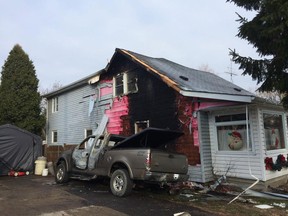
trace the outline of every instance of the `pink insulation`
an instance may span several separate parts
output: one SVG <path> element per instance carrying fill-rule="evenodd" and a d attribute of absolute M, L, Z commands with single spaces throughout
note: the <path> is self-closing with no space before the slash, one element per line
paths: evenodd
<path fill-rule="evenodd" d="M 123 96 L 121 97 L 117 97 L 112 99 L 112 103 L 108 105 L 105 111 L 105 113 L 108 117 L 107 131 L 110 133 L 116 134 L 120 134 L 123 130 L 123 120 L 120 118 L 128 115 L 128 98 L 127 96 Z M 106 80 L 103 82 L 108 84 L 107 87 L 100 88 L 100 98 L 102 97 L 113 93 L 112 80 Z"/>
<path fill-rule="evenodd" d="M 113 101 L 111 109 L 106 110 L 105 113 L 108 117 L 109 119 L 107 127 L 108 132 L 111 133 L 116 134 L 120 134 L 123 130 L 123 125 L 121 117 L 123 116 L 127 116 L 128 114 L 128 97 L 126 96 L 122 96 L 124 97 L 117 97 L 113 99 Z"/>

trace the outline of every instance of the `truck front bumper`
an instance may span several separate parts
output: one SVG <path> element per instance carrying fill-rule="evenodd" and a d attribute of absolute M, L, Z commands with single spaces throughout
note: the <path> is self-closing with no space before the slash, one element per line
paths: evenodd
<path fill-rule="evenodd" d="M 188 180 L 189 176 L 190 175 L 182 174 L 165 173 L 151 172 L 146 172 L 144 178 L 145 181 L 156 182 L 164 182 L 162 183 L 169 182 L 184 182 Z"/>

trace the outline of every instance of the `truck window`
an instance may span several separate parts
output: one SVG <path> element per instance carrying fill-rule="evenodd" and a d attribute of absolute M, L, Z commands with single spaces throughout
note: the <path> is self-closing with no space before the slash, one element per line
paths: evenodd
<path fill-rule="evenodd" d="M 83 149 L 81 150 L 86 149 L 90 149 L 94 141 L 94 138 L 92 137 L 88 139 L 83 142 L 79 145 L 78 149 Z"/>

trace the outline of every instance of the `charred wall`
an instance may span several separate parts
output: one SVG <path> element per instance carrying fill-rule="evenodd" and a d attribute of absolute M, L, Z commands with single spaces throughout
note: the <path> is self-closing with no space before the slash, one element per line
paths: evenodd
<path fill-rule="evenodd" d="M 136 74 L 138 91 L 128 95 L 128 105 L 129 103 L 128 115 L 121 116 L 123 130 L 121 133 L 125 135 L 130 135 L 135 133 L 134 126 L 135 122 L 144 121 L 149 120 L 149 127 L 166 128 L 176 130 L 180 130 L 184 132 L 184 136 L 180 137 L 177 141 L 176 150 L 187 155 L 190 165 L 200 164 L 199 146 L 195 144 L 194 140 L 195 136 L 193 136 L 194 131 L 198 132 L 197 126 L 192 121 L 192 114 L 194 110 L 193 102 L 193 98 L 190 98 L 182 96 L 176 91 L 163 82 L 158 75 L 146 70 L 145 68 L 138 64 L 123 56 L 118 54 L 109 67 L 108 73 L 106 73 L 104 79 L 112 79 L 113 76 L 120 73 L 130 71 Z"/>
<path fill-rule="evenodd" d="M 149 126 L 152 127 L 165 128 L 174 129 L 174 130 L 178 129 L 177 116 L 176 117 L 177 112 L 175 103 L 176 99 L 176 94 L 174 90 L 166 85 L 163 81 L 152 75 L 149 72 L 145 71 L 140 67 L 137 71 L 138 83 L 137 81 L 138 88 L 138 92 L 129 96 L 129 108 L 130 124 L 134 125 L 135 122 L 149 120 Z"/>

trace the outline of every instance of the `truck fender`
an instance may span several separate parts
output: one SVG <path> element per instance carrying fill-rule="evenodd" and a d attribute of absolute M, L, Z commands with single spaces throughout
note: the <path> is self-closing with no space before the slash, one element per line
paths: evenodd
<path fill-rule="evenodd" d="M 128 172 L 131 179 L 133 179 L 134 176 L 131 168 L 129 165 L 129 164 L 124 161 L 115 161 L 110 167 L 110 169 L 108 171 L 108 176 L 111 177 L 112 173 L 117 169 L 126 169 Z"/>
<path fill-rule="evenodd" d="M 66 165 L 66 169 L 69 173 L 71 170 L 71 161 L 69 160 L 65 157 L 60 157 L 57 161 L 56 166 L 57 166 L 63 161 L 64 161 Z"/>

